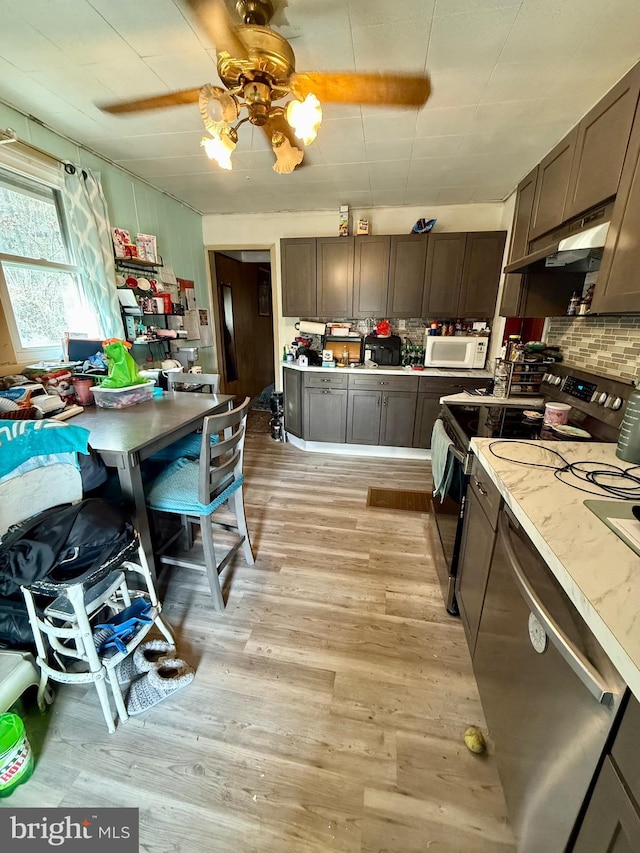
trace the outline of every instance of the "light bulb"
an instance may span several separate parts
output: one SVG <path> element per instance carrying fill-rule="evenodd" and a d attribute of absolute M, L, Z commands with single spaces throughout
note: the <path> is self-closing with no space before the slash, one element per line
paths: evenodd
<path fill-rule="evenodd" d="M 306 146 L 312 143 L 316 137 L 318 129 L 322 120 L 322 109 L 320 103 L 314 94 L 310 93 L 306 97 L 304 101 L 292 100 L 287 104 L 286 111 L 286 117 L 287 121 L 294 131 L 297 138 L 301 139 Z"/>
<path fill-rule="evenodd" d="M 214 132 L 211 128 L 212 137 L 203 137 L 201 141 L 201 146 L 205 148 L 205 152 L 210 159 L 215 160 L 222 169 L 228 170 L 232 170 L 231 155 L 235 149 L 237 144 L 237 135 L 234 130 L 223 123 L 219 123 Z"/>
<path fill-rule="evenodd" d="M 280 174 L 289 174 L 294 171 L 295 167 L 300 164 L 304 156 L 303 152 L 298 148 L 291 145 L 288 139 L 281 133 L 278 132 L 273 134 L 272 141 L 272 147 L 277 159 L 273 166 L 273 170 Z"/>

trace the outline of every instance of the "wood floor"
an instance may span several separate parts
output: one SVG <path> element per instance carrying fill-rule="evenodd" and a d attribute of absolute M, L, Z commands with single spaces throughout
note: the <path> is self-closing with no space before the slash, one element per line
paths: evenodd
<path fill-rule="evenodd" d="M 461 624 L 445 613 L 429 552 L 424 515 L 365 507 L 368 487 L 428 489 L 429 463 L 309 454 L 271 440 L 267 434 L 247 437 L 245 463 L 247 516 L 258 561 L 248 569 L 240 556 L 224 576 L 230 599 L 224 615 L 212 612 L 204 575 L 175 569 L 163 585 L 165 613 L 177 632 L 179 654 L 197 668 L 196 680 L 185 689 L 108 735 L 93 688 L 60 687 L 53 709 L 44 718 L 31 709 L 25 720 L 38 757 L 36 772 L 5 804 L 13 806 L 136 806 L 140 808 L 141 849 L 150 853 L 264 853 L 339 851 L 346 853 L 514 853 L 493 757 L 469 754 L 461 738 L 468 724 L 485 725 Z"/>

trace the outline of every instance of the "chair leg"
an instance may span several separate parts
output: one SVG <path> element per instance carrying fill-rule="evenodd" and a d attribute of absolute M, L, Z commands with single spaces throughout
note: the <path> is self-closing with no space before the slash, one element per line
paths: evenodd
<path fill-rule="evenodd" d="M 194 539 L 193 534 L 193 527 L 187 515 L 181 515 L 181 523 L 183 528 L 185 532 L 187 548 L 190 550 L 193 546 Z"/>
<path fill-rule="evenodd" d="M 126 722 L 129 718 L 124 702 L 120 685 L 118 681 L 116 673 L 114 669 L 108 669 L 107 673 L 117 712 L 121 722 Z"/>
<path fill-rule="evenodd" d="M 244 508 L 243 491 L 241 486 L 233 495 L 234 506 L 237 526 L 240 535 L 244 536 L 244 541 L 242 546 L 244 555 L 247 565 L 253 565 L 255 561 L 252 549 L 247 526 Z"/>
<path fill-rule="evenodd" d="M 200 522 L 206 570 L 214 603 L 214 609 L 218 611 L 224 611 L 225 605 L 219 578 L 211 522 L 211 518 L 207 516 L 200 516 Z"/>

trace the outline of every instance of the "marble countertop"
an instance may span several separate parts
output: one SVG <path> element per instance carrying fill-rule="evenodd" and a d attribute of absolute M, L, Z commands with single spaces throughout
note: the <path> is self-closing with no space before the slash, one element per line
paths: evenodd
<path fill-rule="evenodd" d="M 473 437 L 470 447 L 510 508 L 636 697 L 640 700 L 640 558 L 582 503 L 587 499 L 609 499 L 606 494 L 588 495 L 559 481 L 550 469 L 536 468 L 497 458 L 490 449 L 491 444 L 500 455 L 522 462 L 549 463 L 551 458 L 546 450 L 560 451 L 567 461 L 589 460 L 615 464 L 625 469 L 632 466 L 615 457 L 616 444 L 584 442 L 522 442 Z M 599 491 L 596 487 L 574 480 L 578 484 Z"/>
<path fill-rule="evenodd" d="M 295 363 L 283 362 L 284 367 L 305 372 L 310 372 L 362 374 L 384 375 L 448 377 L 465 377 L 483 379 L 493 379 L 493 372 L 485 369 L 464 370 L 460 369 L 426 368 L 422 370 L 414 370 L 400 366 L 394 367 L 389 367 L 380 366 L 372 368 L 362 366 L 339 368 L 329 368 L 305 366 L 300 366 Z"/>
<path fill-rule="evenodd" d="M 470 394 L 466 392 L 462 392 L 445 396 L 440 398 L 440 403 L 476 406 L 497 406 L 506 405 L 528 409 L 536 409 L 541 408 L 544 404 L 544 397 L 515 397 L 503 398 L 499 397 Z"/>

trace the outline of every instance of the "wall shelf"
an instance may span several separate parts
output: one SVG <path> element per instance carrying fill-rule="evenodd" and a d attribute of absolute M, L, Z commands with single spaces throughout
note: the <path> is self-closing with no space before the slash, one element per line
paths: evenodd
<path fill-rule="evenodd" d="M 121 258 L 115 257 L 114 260 L 115 265 L 121 268 L 130 268 L 136 270 L 147 269 L 145 270 L 155 269 L 159 269 L 163 267 L 162 259 L 161 258 L 156 262 L 149 261 L 136 258 Z"/>

